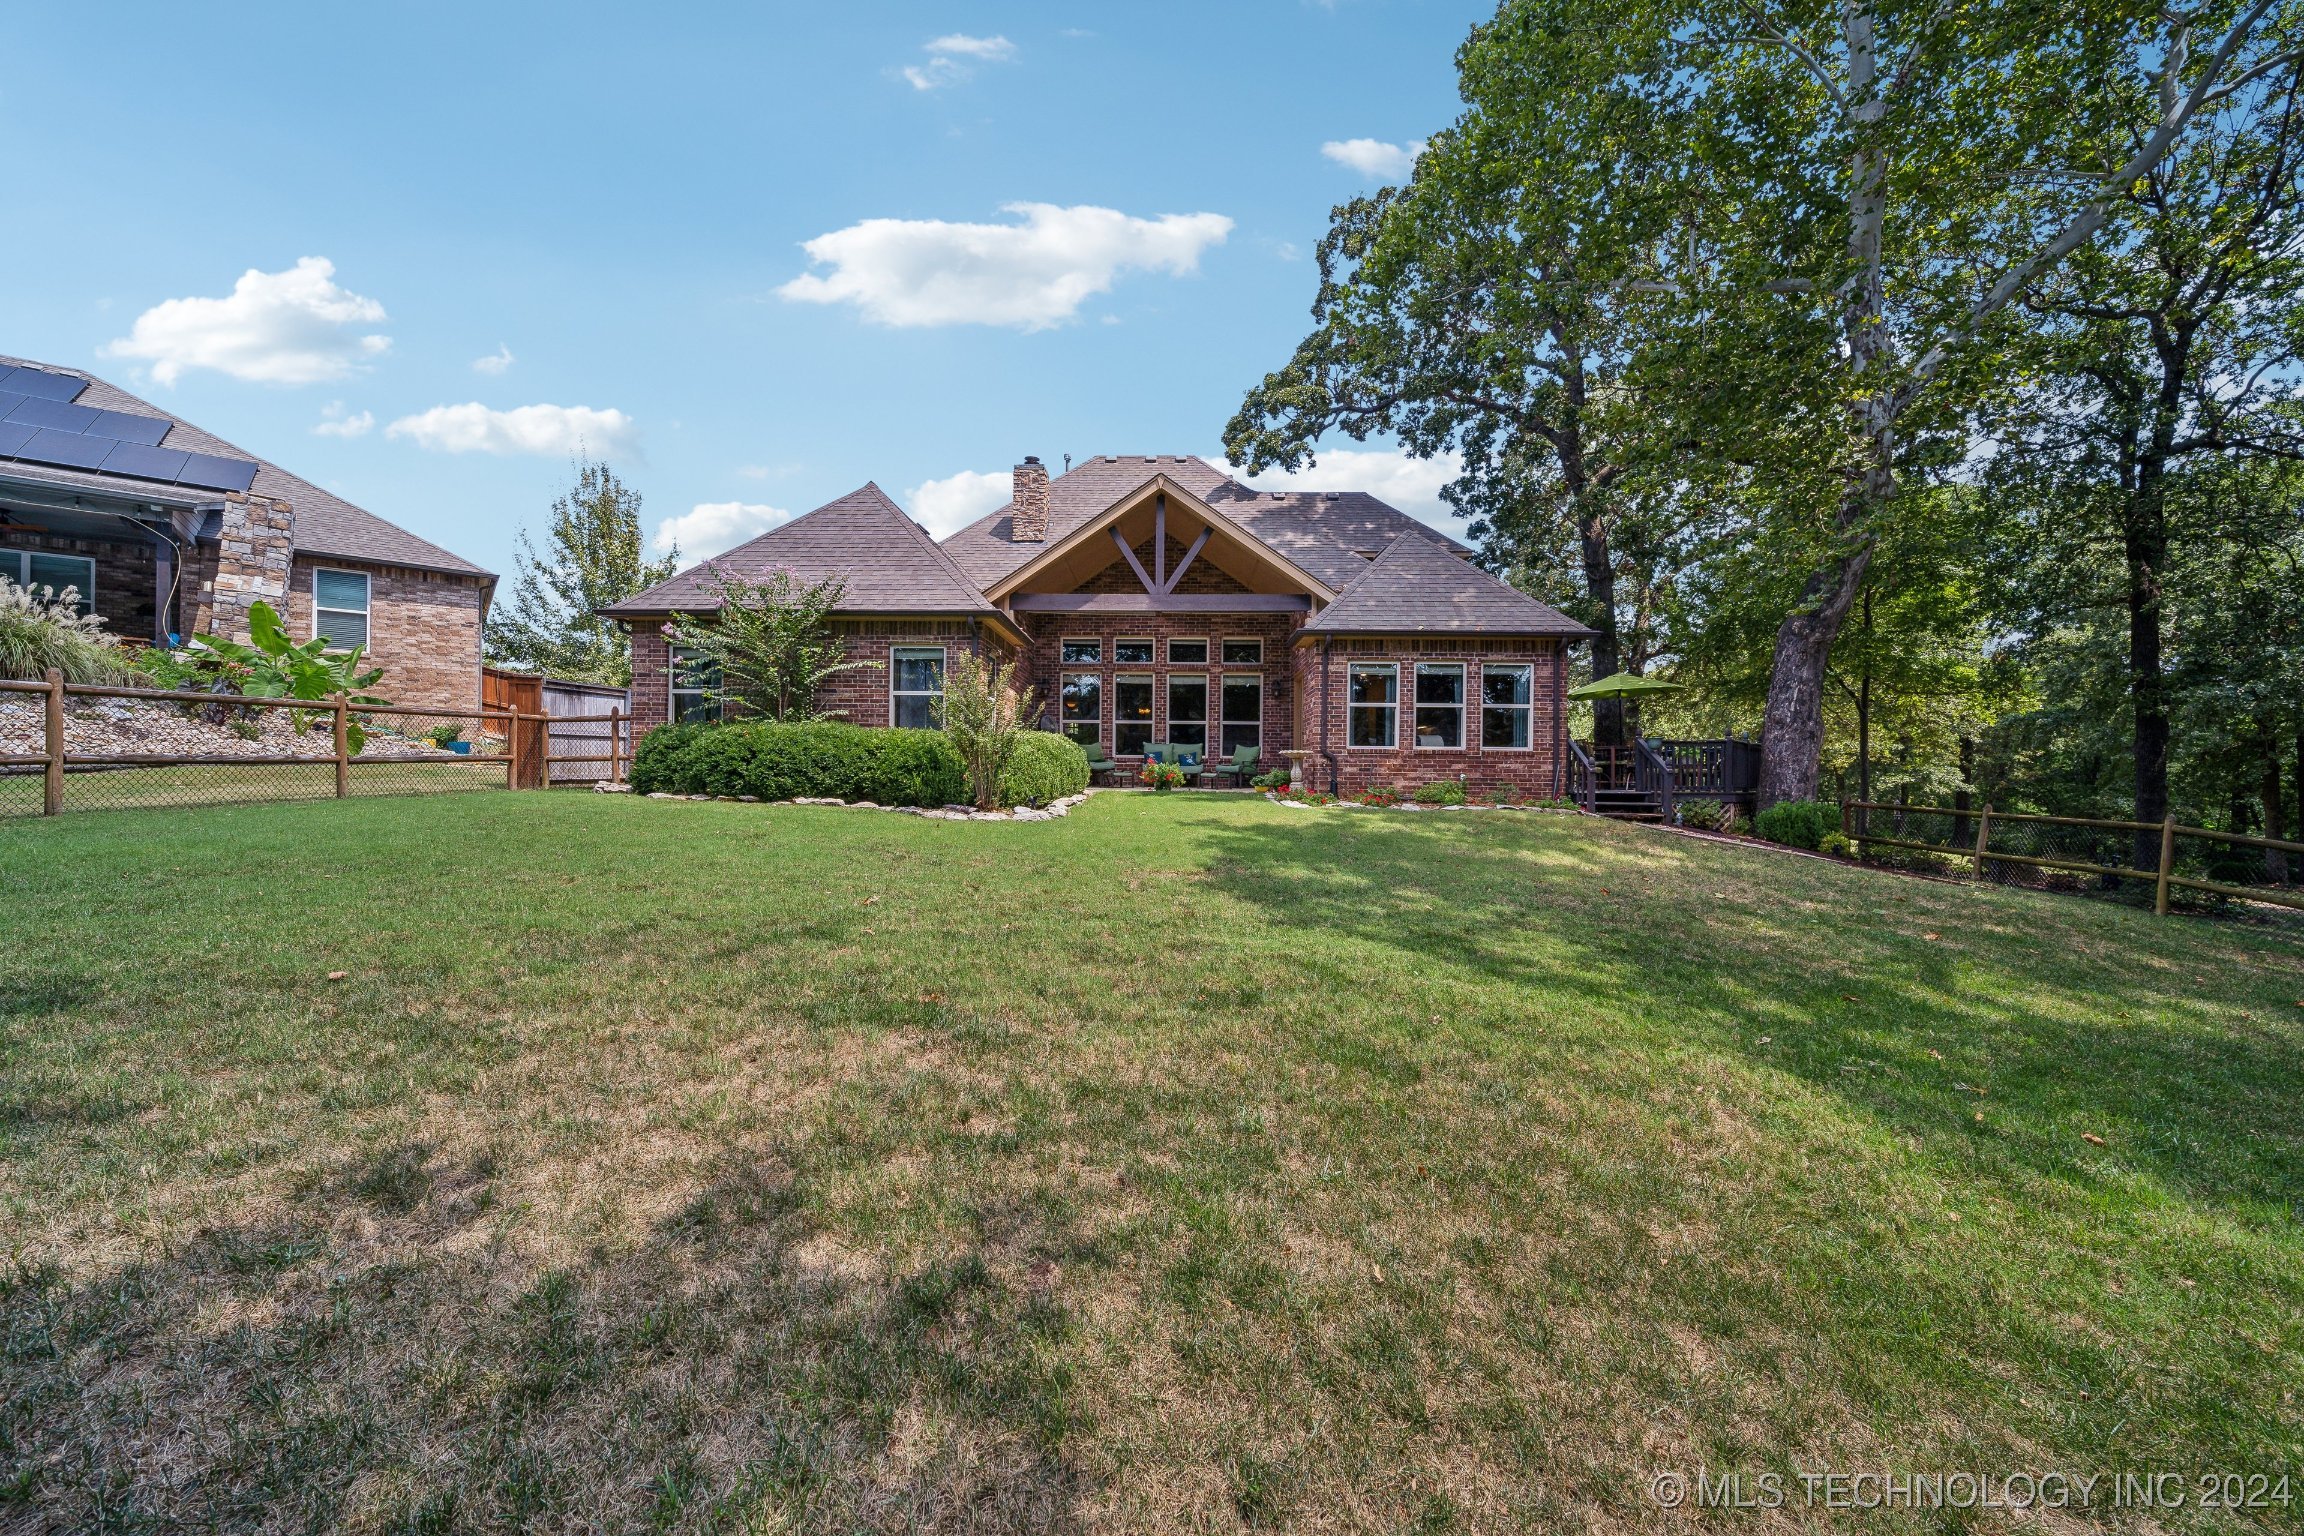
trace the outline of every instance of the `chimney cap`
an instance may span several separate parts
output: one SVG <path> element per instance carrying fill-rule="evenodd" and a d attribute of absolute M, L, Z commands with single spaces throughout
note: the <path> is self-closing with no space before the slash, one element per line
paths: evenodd
<path fill-rule="evenodd" d="M 1022 463 L 1033 465 L 1037 465 L 1041 462 L 1036 455 L 1026 455 L 1023 459 Z"/>

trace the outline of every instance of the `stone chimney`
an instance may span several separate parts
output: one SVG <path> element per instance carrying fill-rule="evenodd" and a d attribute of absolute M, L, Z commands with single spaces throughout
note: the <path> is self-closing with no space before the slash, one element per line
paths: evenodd
<path fill-rule="evenodd" d="M 224 498 L 207 628 L 220 635 L 245 642 L 250 638 L 249 614 L 254 602 L 265 601 L 287 618 L 287 598 L 294 541 L 294 514 L 290 502 L 233 492 Z"/>
<path fill-rule="evenodd" d="M 1047 538 L 1049 509 L 1049 478 L 1045 467 L 1036 456 L 1027 456 L 1013 471 L 1011 538 L 1013 542 L 1041 542 Z"/>

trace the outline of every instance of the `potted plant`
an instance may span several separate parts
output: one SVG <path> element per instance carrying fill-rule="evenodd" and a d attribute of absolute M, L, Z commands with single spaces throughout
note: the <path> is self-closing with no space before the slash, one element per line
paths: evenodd
<path fill-rule="evenodd" d="M 1157 792 L 1164 792 L 1181 787 L 1187 781 L 1183 768 L 1176 763 L 1157 758 L 1149 758 L 1143 763 L 1139 776 L 1141 781 Z"/>
<path fill-rule="evenodd" d="M 463 726 L 455 724 L 440 724 L 424 733 L 436 748 L 462 755 L 468 755 L 471 749 L 470 743 L 461 740 Z"/>

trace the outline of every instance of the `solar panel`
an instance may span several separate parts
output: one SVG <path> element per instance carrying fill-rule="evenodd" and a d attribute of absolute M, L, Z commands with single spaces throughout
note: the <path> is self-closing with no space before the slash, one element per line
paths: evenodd
<path fill-rule="evenodd" d="M 118 444 L 114 439 L 88 437 L 80 433 L 41 428 L 18 452 L 17 458 L 64 467 L 96 469 Z"/>
<path fill-rule="evenodd" d="M 28 442 L 38 429 L 0 422 L 0 457 L 14 457 L 19 449 Z"/>
<path fill-rule="evenodd" d="M 86 389 L 88 381 L 70 376 L 27 367 L 18 367 L 1 386 L 13 392 L 59 401 L 71 401 Z"/>
<path fill-rule="evenodd" d="M 190 455 L 186 451 L 165 449 L 134 442 L 119 442 L 101 464 L 101 472 L 172 483 L 185 468 Z"/>
<path fill-rule="evenodd" d="M 257 466 L 252 462 L 199 453 L 189 453 L 186 465 L 175 477 L 174 483 L 228 491 L 246 491 L 253 481 Z"/>
<path fill-rule="evenodd" d="M 7 419 L 13 422 L 75 434 L 87 432 L 101 413 L 93 409 L 33 395 L 8 413 Z"/>
<path fill-rule="evenodd" d="M 173 424 L 169 419 L 145 416 L 121 411 L 105 410 L 99 412 L 98 418 L 87 430 L 94 435 L 108 436 L 126 442 L 147 445 L 158 445 Z"/>

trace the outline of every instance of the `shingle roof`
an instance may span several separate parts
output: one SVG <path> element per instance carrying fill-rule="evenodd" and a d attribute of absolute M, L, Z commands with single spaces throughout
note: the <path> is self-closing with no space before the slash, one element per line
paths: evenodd
<path fill-rule="evenodd" d="M 1586 627 L 1477 568 L 1432 536 L 1418 530 L 1396 537 L 1302 632 L 1376 634 L 1457 633 L 1551 634 L 1578 638 L 1592 633 Z"/>
<path fill-rule="evenodd" d="M 713 570 L 755 582 L 779 567 L 810 583 L 838 575 L 848 584 L 839 612 L 978 614 L 1004 619 L 949 556 L 874 483 L 868 484 L 727 552 L 689 568 L 658 585 L 602 610 L 605 614 L 624 617 L 711 611 L 719 605 Z"/>
<path fill-rule="evenodd" d="M 0 356 L 0 366 L 27 366 L 84 379 L 89 385 L 75 403 L 170 421 L 162 446 L 252 461 L 258 466 L 250 493 L 290 502 L 295 511 L 294 546 L 300 552 L 492 578 L 494 574 L 87 372 L 28 359 Z M 11 478 L 112 495 L 147 496 L 156 501 L 181 504 L 190 499 L 204 504 L 221 500 L 221 493 L 192 491 L 119 476 L 18 462 L 4 467 Z"/>

